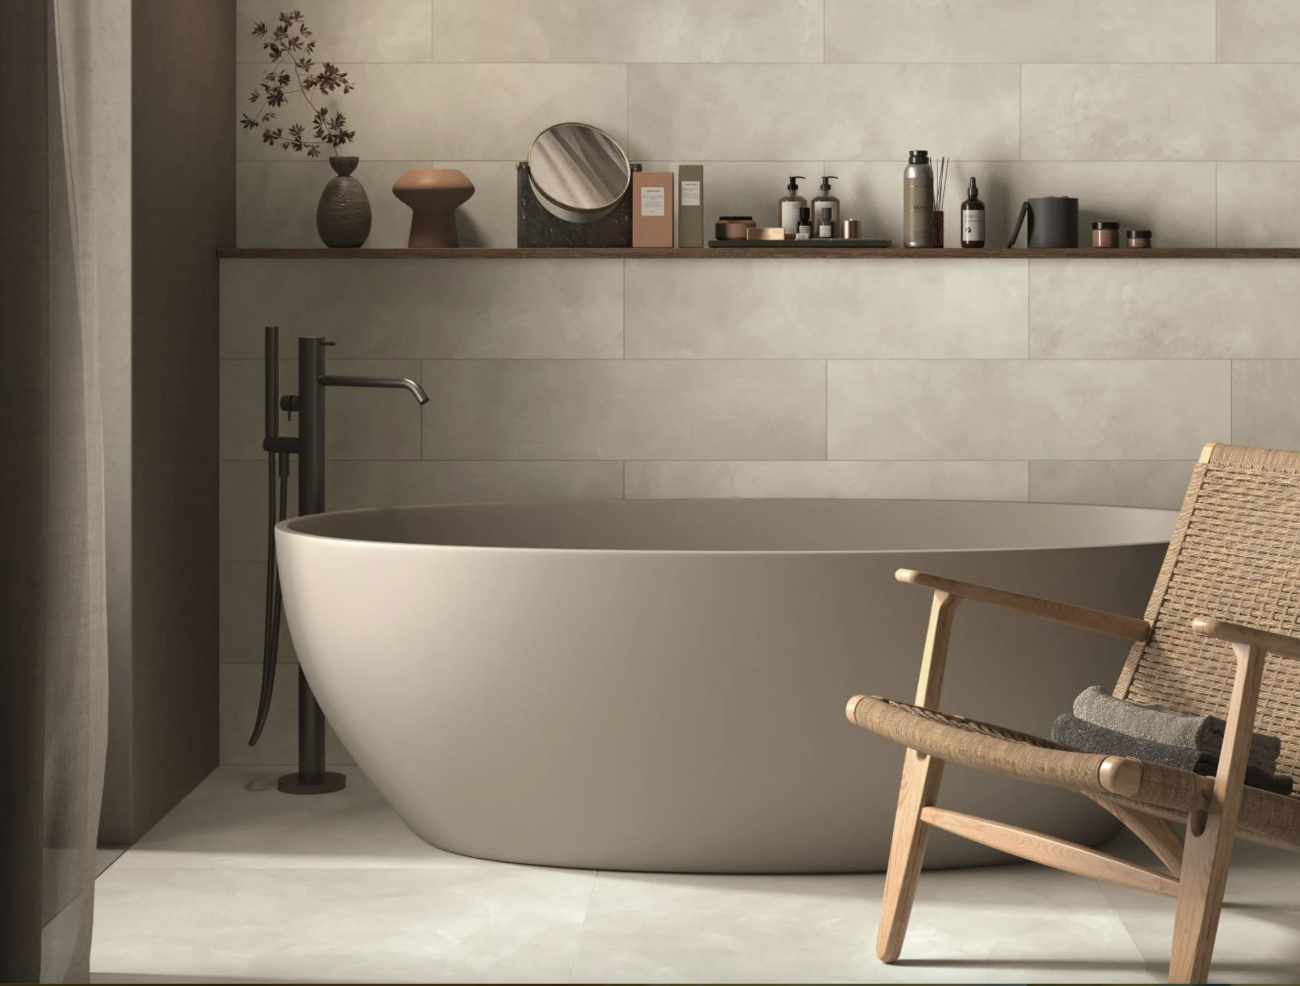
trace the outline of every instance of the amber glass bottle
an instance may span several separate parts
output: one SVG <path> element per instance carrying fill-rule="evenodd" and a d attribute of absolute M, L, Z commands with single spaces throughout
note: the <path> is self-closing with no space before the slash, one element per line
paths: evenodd
<path fill-rule="evenodd" d="M 975 177 L 970 177 L 968 195 L 961 208 L 961 248 L 983 248 L 985 244 L 985 206 L 978 197 L 978 190 Z"/>

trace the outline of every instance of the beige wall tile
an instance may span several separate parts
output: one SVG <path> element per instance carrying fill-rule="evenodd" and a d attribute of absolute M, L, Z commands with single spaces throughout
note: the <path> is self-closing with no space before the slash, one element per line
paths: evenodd
<path fill-rule="evenodd" d="M 632 154 L 660 160 L 705 161 L 808 159 L 905 161 L 908 148 L 925 147 L 971 158 L 1014 159 L 1019 157 L 1019 69 L 1014 65 L 945 66 L 873 65 L 790 65 L 779 71 L 759 65 L 633 65 L 628 67 L 629 125 Z"/>
<path fill-rule="evenodd" d="M 266 556 L 268 529 L 268 479 L 266 461 L 238 460 L 220 463 L 219 520 L 220 562 L 264 561 Z M 298 469 L 295 461 L 291 471 L 288 494 L 288 516 L 296 515 Z"/>
<path fill-rule="evenodd" d="M 1271 360 L 1267 361 L 1239 360 L 1232 363 L 1232 442 L 1239 444 L 1269 448 L 1300 449 L 1300 379 L 1300 360 Z"/>
<path fill-rule="evenodd" d="M 1300 335 L 1295 330 L 1295 313 L 1300 312 L 1300 280 L 1294 260 L 1126 260 L 1030 261 L 1031 355 L 1037 358 L 1172 359 L 1208 359 L 1265 357 L 1300 357 Z"/>
<path fill-rule="evenodd" d="M 623 497 L 623 474 L 621 461 L 542 461 L 475 461 L 463 462 L 426 460 L 421 462 L 330 462 L 327 478 L 327 497 L 331 510 L 444 503 L 567 500 L 582 499 L 617 499 Z"/>
<path fill-rule="evenodd" d="M 1218 59 L 1223 62 L 1300 62 L 1300 6 L 1292 0 L 1218 0 Z"/>
<path fill-rule="evenodd" d="M 1300 129 L 1293 124 L 1300 111 L 1300 65 L 1026 65 L 1022 66 L 1021 159 L 1030 160 L 1123 161 L 1127 160 L 1246 161 L 1300 159 Z"/>
<path fill-rule="evenodd" d="M 823 43 L 822 3 L 817 0 L 663 0 L 651 4 L 640 0 L 433 0 L 434 61 L 466 62 L 821 62 Z"/>
<path fill-rule="evenodd" d="M 834 361 L 829 364 L 828 441 L 830 459 L 1039 459 L 1186 458 L 1197 454 L 1206 441 L 1225 440 L 1230 430 L 1230 365 L 1227 361 L 920 360 L 912 361 Z"/>
<path fill-rule="evenodd" d="M 424 457 L 448 459 L 615 459 L 625 458 L 738 459 L 802 459 L 822 457 L 825 449 L 825 366 L 822 362 L 766 360 L 744 361 L 443 361 L 426 363 L 424 373 L 431 400 L 426 407 Z"/>
<path fill-rule="evenodd" d="M 220 566 L 220 617 L 219 650 L 221 663 L 260 664 L 262 660 L 265 611 L 266 570 L 264 562 L 222 562 Z M 278 651 L 278 662 L 293 664 L 297 659 L 287 624 L 282 622 Z"/>
<path fill-rule="evenodd" d="M 447 161 L 523 161 L 535 136 L 548 126 L 567 120 L 579 120 L 602 128 L 624 145 L 627 133 L 627 68 L 623 65 L 569 64 L 529 65 L 371 64 L 359 63 L 348 70 L 356 89 L 345 96 L 335 92 L 320 104 L 344 113 L 357 138 L 346 150 L 368 161 L 442 160 Z M 237 161 L 278 161 L 294 157 L 293 152 L 262 143 L 260 131 L 238 131 Z M 241 110 L 249 108 L 248 97 L 260 80 L 260 66 L 244 65 L 237 70 L 236 97 Z M 274 123 L 309 122 L 310 110 L 292 99 Z"/>
<path fill-rule="evenodd" d="M 632 260 L 626 263 L 626 355 L 630 358 L 925 358 L 948 357 L 1011 358 L 1027 356 L 1027 261 L 983 262 L 900 260 L 847 267 L 844 259 L 744 259 L 709 263 Z"/>
<path fill-rule="evenodd" d="M 1123 228 L 1153 228 L 1161 247 L 1203 247 L 1215 245 L 1215 165 L 1211 163 L 1157 162 L 1032 162 L 954 160 L 950 162 L 945 205 L 945 245 L 960 247 L 960 211 L 971 175 L 977 178 L 981 201 L 986 205 L 986 248 L 1005 248 L 1024 198 L 1067 194 L 1080 199 L 1079 246 L 1090 246 L 1093 221 L 1120 221 Z M 840 175 L 839 192 L 846 215 L 862 219 L 864 235 L 878 235 L 902 242 L 902 162 L 831 162 L 827 162 L 827 171 Z M 1027 230 L 1021 230 L 1017 245 L 1027 245 Z"/>
<path fill-rule="evenodd" d="M 420 417 L 417 404 L 408 392 L 401 390 L 331 387 L 326 390 L 326 455 L 332 459 L 418 459 L 420 455 Z M 264 368 L 261 360 L 221 360 L 221 457 L 225 459 L 264 459 Z M 328 360 L 329 373 L 336 375 L 419 379 L 421 366 L 418 360 Z M 281 360 L 281 393 L 297 393 L 297 361 Z M 281 435 L 297 435 L 297 422 L 281 416 Z"/>
<path fill-rule="evenodd" d="M 265 727 L 257 745 L 250 748 L 248 741 L 255 723 L 261 684 L 261 667 L 256 664 L 222 664 L 220 671 L 220 764 L 281 764 L 297 767 L 297 665 L 289 664 L 279 665 L 272 695 L 272 704 Z M 326 761 L 329 765 L 354 763 L 353 758 L 327 724 L 326 743 Z"/>
<path fill-rule="evenodd" d="M 1072 0 L 827 0 L 826 17 L 827 62 L 1211 62 L 1215 60 L 1215 0 Z"/>
<path fill-rule="evenodd" d="M 1300 247 L 1300 163 L 1288 162 L 1250 163 L 1232 162 L 1218 164 L 1217 228 L 1218 246 L 1251 248 L 1268 247 Z"/>
<path fill-rule="evenodd" d="M 849 462 L 696 462 L 634 461 L 626 463 L 627 498 L 884 498 L 982 500 L 1025 500 L 1028 494 L 1028 464 L 1024 462 Z"/>
<path fill-rule="evenodd" d="M 1029 463 L 1029 498 L 1034 501 L 1180 509 L 1195 460 L 1179 461 L 1095 461 L 1037 461 Z"/>
<path fill-rule="evenodd" d="M 428 358 L 608 358 L 622 355 L 623 267 L 619 260 L 356 260 L 222 260 L 221 341 L 223 357 L 261 358 L 265 324 L 281 325 L 283 353 L 295 352 L 297 334 L 323 335 L 338 344 L 329 357 Z"/>
<path fill-rule="evenodd" d="M 264 22 L 269 30 L 273 29 L 282 10 L 300 9 L 318 45 L 313 57 L 318 64 L 330 61 L 346 70 L 352 62 L 416 62 L 429 60 L 432 38 L 430 0 L 295 0 L 292 7 L 277 0 L 236 0 L 236 57 L 239 62 L 271 63 L 262 45 L 264 39 L 254 38 L 251 33 L 256 22 Z"/>

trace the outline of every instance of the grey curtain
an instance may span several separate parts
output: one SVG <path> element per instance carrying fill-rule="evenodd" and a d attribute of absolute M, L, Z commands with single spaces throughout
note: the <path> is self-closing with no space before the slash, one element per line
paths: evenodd
<path fill-rule="evenodd" d="M 107 734 L 107 648 L 103 503 L 103 448 L 99 390 L 100 285 L 97 215 L 105 190 L 97 186 L 95 39 L 87 0 L 2 0 L 0 6 L 0 107 L 9 151 L 0 179 L 0 385 L 4 407 L 0 415 L 0 777 L 4 830 L 0 842 L 0 979 L 7 981 L 88 982 L 96 840 Z"/>

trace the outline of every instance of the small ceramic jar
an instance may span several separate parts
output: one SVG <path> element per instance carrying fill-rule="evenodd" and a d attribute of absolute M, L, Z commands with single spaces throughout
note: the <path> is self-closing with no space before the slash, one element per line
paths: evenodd
<path fill-rule="evenodd" d="M 1092 227 L 1092 247 L 1097 248 L 1117 248 L 1119 244 L 1119 222 L 1093 222 Z"/>
<path fill-rule="evenodd" d="M 1144 249 L 1150 249 L 1152 246 L 1152 231 L 1148 230 L 1127 230 L 1127 244 L 1129 248 Z"/>

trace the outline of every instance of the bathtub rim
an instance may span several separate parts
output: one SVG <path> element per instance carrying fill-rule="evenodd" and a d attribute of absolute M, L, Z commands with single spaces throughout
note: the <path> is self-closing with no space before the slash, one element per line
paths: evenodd
<path fill-rule="evenodd" d="M 983 547 L 924 547 L 825 549 L 592 548 L 553 546 L 445 544 L 351 538 L 300 530 L 294 525 L 319 523 L 319 518 L 414 511 L 504 507 L 516 508 L 673 502 L 677 504 L 741 502 L 860 503 L 995 504 L 1057 508 L 1079 507 L 1102 511 L 1123 511 L 1167 519 L 1171 537 L 1179 514 L 1177 509 L 1096 504 L 1008 500 L 918 498 L 814 497 L 748 497 L 694 498 L 644 498 L 635 500 L 604 498 L 577 500 L 484 501 L 355 508 L 288 518 L 275 524 L 276 537 L 281 535 L 383 548 L 428 549 L 442 551 L 606 556 L 610 555 L 666 557 L 703 556 L 780 557 L 784 558 L 871 555 L 918 555 L 1112 549 L 1169 543 L 1170 536 L 1123 540 L 1099 540 L 1084 544 L 1003 545 Z"/>

